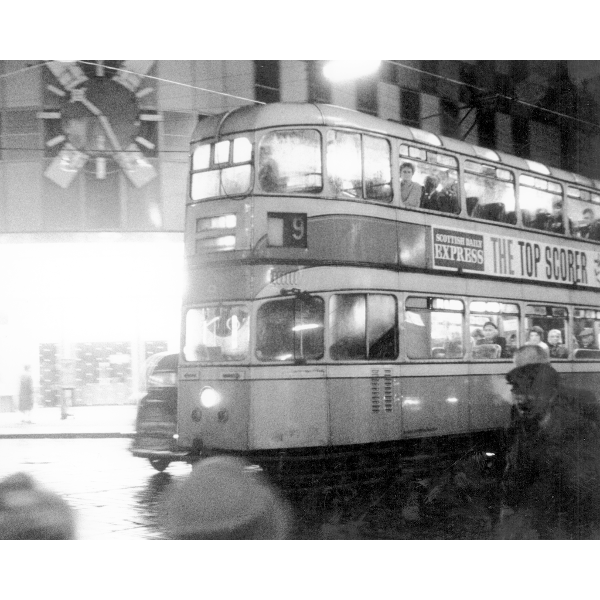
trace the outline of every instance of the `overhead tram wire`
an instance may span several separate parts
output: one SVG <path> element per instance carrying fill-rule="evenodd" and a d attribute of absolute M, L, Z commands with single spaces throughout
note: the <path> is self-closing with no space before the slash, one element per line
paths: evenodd
<path fill-rule="evenodd" d="M 487 94 L 494 97 L 503 99 L 523 105 L 533 109 L 582 124 L 588 125 L 600 130 L 600 124 L 588 121 L 536 105 L 522 100 L 515 96 L 510 96 L 492 91 L 466 82 L 461 81 L 445 76 L 433 73 L 408 65 L 395 61 L 384 61 L 384 62 L 442 80 Z"/>

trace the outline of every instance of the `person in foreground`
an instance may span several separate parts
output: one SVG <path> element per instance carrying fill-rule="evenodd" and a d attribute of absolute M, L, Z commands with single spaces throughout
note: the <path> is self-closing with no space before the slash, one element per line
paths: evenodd
<path fill-rule="evenodd" d="M 501 485 L 502 506 L 495 537 L 502 539 L 600 539 L 600 412 L 597 400 L 592 392 L 562 387 L 558 372 L 547 362 L 542 362 L 541 357 L 539 362 L 514 361 L 518 365 L 505 376 L 512 389 L 514 404 L 508 436 L 508 454 Z"/>
<path fill-rule="evenodd" d="M 75 539 L 75 517 L 74 512 L 67 502 L 58 495 L 41 487 L 30 475 L 20 472 L 7 477 L 0 482 L 0 540 L 70 540 Z"/>
<path fill-rule="evenodd" d="M 168 535 L 173 539 L 219 540 L 270 539 L 285 539 L 289 533 L 290 523 L 290 513 L 286 503 L 259 473 L 255 472 L 249 463 L 234 457 L 218 456 L 205 459 L 195 464 L 191 473 L 181 485 L 174 488 L 165 504 L 165 519 Z"/>

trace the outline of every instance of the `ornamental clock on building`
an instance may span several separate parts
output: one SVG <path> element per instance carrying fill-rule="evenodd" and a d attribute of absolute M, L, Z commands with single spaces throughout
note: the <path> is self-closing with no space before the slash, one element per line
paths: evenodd
<path fill-rule="evenodd" d="M 46 153 L 53 158 L 45 171 L 45 176 L 61 187 L 67 188 L 82 169 L 91 170 L 98 179 L 104 179 L 109 170 L 119 167 L 135 187 L 142 187 L 157 176 L 156 169 L 146 157 L 157 155 L 157 123 L 160 118 L 155 110 L 140 107 L 145 98 L 155 95 L 155 90 L 151 85 L 147 85 L 145 76 L 155 61 L 110 61 L 110 64 L 121 64 L 119 68 L 109 66 L 109 61 L 90 61 L 83 63 L 52 61 L 47 66 L 53 77 L 46 87 L 56 107 L 39 113 L 39 117 L 45 120 L 45 137 Z"/>

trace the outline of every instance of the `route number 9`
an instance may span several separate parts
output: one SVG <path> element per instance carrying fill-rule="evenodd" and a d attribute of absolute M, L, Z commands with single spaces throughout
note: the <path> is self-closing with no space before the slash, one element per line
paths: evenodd
<path fill-rule="evenodd" d="M 284 247 L 307 248 L 307 215 L 304 213 L 268 213 L 268 245 L 271 247 Z"/>

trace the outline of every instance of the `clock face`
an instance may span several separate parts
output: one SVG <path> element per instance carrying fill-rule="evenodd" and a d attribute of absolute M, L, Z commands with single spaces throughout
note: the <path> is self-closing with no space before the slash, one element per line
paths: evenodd
<path fill-rule="evenodd" d="M 70 185 L 81 170 L 93 172 L 98 179 L 104 179 L 109 172 L 120 169 L 136 187 L 141 187 L 156 177 L 157 172 L 146 156 L 156 156 L 156 128 L 158 116 L 155 110 L 140 108 L 140 102 L 147 102 L 149 97 L 154 94 L 154 88 L 145 84 L 144 77 L 154 61 L 124 61 L 121 67 L 110 67 L 97 60 L 93 65 L 53 61 L 47 65 L 53 76 L 46 87 L 57 109 L 47 109 L 39 115 L 46 120 L 46 154 L 54 157 L 45 172 L 46 176 L 64 189 Z"/>

